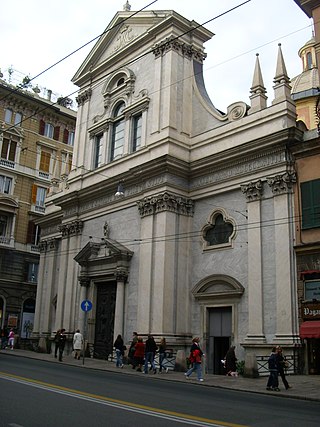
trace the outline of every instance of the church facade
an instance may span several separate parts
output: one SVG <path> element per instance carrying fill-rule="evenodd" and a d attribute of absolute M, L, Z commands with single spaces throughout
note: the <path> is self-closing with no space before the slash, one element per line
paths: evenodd
<path fill-rule="evenodd" d="M 131 17 L 132 12 L 125 10 L 117 13 L 73 78 L 73 82 L 79 86 L 77 125 L 72 169 L 66 182 L 52 191 L 47 199 L 46 215 L 41 219 L 42 238 L 35 322 L 33 336 L 40 339 L 52 336 L 54 331 L 62 327 L 71 332 L 78 328 L 85 331 L 87 341 L 93 346 L 95 357 L 104 357 L 111 352 L 114 339 L 120 333 L 128 343 L 134 330 L 143 336 L 152 333 L 158 341 L 164 335 L 170 348 L 188 350 L 192 336 L 200 336 L 206 354 L 208 372 L 220 373 L 222 360 L 230 344 L 235 345 L 239 360 L 249 354 L 268 354 L 272 345 L 280 343 L 289 353 L 299 341 L 296 273 L 294 252 L 293 191 L 296 175 L 289 148 L 290 144 L 301 140 L 303 132 L 296 126 L 296 108 L 290 96 L 290 83 L 280 45 L 275 53 L 274 93 L 269 107 L 258 56 L 255 63 L 249 105 L 240 101 L 230 105 L 225 114 L 215 108 L 205 89 L 202 70 L 206 55 L 204 45 L 213 35 L 210 31 L 172 11 L 141 12 Z M 80 308 L 84 300 L 92 301 L 92 310 L 87 312 Z"/>

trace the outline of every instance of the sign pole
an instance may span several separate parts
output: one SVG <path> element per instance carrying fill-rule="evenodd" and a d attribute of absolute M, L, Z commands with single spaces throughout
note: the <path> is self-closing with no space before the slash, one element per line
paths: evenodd
<path fill-rule="evenodd" d="M 82 363 L 84 366 L 85 356 L 85 346 L 87 334 L 87 314 L 92 308 L 92 302 L 89 300 L 83 300 L 81 304 L 81 309 L 85 312 L 84 323 L 83 343 L 83 363 Z"/>

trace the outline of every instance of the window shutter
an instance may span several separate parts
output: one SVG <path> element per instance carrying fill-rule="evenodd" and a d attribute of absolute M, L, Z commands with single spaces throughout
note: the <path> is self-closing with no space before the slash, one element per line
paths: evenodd
<path fill-rule="evenodd" d="M 33 221 L 29 221 L 28 225 L 27 234 L 27 243 L 31 243 L 30 244 L 34 243 L 35 231 L 35 225 Z"/>
<path fill-rule="evenodd" d="M 50 153 L 46 152 L 47 151 L 42 151 L 41 154 L 40 162 L 40 166 L 39 167 L 41 171 L 45 172 L 49 172 L 50 162 Z"/>
<path fill-rule="evenodd" d="M 54 128 L 54 132 L 53 139 L 58 141 L 59 140 L 60 128 L 61 127 L 57 126 Z"/>
<path fill-rule="evenodd" d="M 39 133 L 40 135 L 44 135 L 45 127 L 45 123 L 41 118 L 39 125 Z"/>
<path fill-rule="evenodd" d="M 63 138 L 63 143 L 68 144 L 69 133 L 68 129 L 64 129 Z"/>
<path fill-rule="evenodd" d="M 37 185 L 33 184 L 32 189 L 32 203 L 35 204 L 36 204 L 37 189 Z"/>
<path fill-rule="evenodd" d="M 320 226 L 320 180 L 315 180 L 313 181 L 309 181 L 301 184 L 301 196 L 302 218 L 302 228 L 310 228 Z"/>

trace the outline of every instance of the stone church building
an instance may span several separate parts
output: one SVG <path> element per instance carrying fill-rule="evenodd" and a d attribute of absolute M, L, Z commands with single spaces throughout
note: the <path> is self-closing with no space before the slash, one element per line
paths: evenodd
<path fill-rule="evenodd" d="M 230 345 L 235 345 L 239 360 L 250 354 L 269 354 L 272 344 L 281 344 L 289 354 L 299 340 L 295 263 L 294 259 L 293 186 L 296 179 L 294 165 L 288 148 L 292 142 L 301 140 L 303 132 L 297 127 L 295 106 L 290 97 L 290 83 L 280 45 L 275 53 L 275 72 L 273 92 L 269 107 L 258 56 L 253 69 L 244 71 L 253 75 L 249 104 L 235 101 L 224 113 L 215 108 L 206 91 L 203 76 L 203 64 L 206 58 L 205 44 L 214 34 L 202 26 L 172 11 L 144 11 L 134 15 L 127 8 L 117 13 L 74 76 L 73 82 L 79 86 L 78 109 L 72 170 L 67 181 L 53 188 L 47 200 L 46 214 L 39 222 L 42 232 L 39 280 L 33 336 L 40 339 L 51 337 L 61 326 L 71 333 L 78 328 L 84 331 L 96 357 L 104 357 L 111 352 L 114 339 L 120 333 L 128 344 L 134 330 L 144 337 L 151 332 L 158 342 L 164 335 L 170 348 L 188 350 L 192 336 L 200 336 L 209 372 L 220 373 L 222 359 Z M 92 301 L 92 310 L 85 312 L 80 306 L 86 300 Z"/>

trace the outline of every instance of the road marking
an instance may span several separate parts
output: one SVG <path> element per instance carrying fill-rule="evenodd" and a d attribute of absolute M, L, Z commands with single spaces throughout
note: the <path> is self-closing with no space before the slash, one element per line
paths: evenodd
<path fill-rule="evenodd" d="M 0 371 L 0 378 L 22 384 L 65 395 L 66 396 L 73 397 L 84 400 L 113 407 L 119 409 L 125 410 L 151 416 L 166 419 L 173 421 L 199 426 L 207 427 L 246 427 L 248 426 L 204 418 L 167 410 L 160 409 L 112 398 L 106 397 L 85 392 L 56 385 L 3 372 Z"/>

